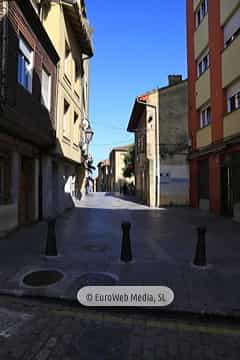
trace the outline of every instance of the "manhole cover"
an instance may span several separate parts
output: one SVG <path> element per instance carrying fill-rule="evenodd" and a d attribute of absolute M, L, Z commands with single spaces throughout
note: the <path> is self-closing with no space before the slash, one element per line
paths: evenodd
<path fill-rule="evenodd" d="M 99 285 L 103 286 L 114 285 L 117 283 L 117 277 L 111 274 L 105 273 L 101 273 L 95 272 L 97 273 L 86 273 L 84 274 L 76 280 L 76 282 L 79 288 L 86 286 L 95 286 Z"/>
<path fill-rule="evenodd" d="M 108 247 L 107 246 L 107 245 L 90 244 L 89 244 L 87 244 L 82 247 L 85 250 L 95 252 L 102 252 L 106 251 Z"/>
<path fill-rule="evenodd" d="M 47 286 L 55 283 L 60 281 L 63 277 L 62 273 L 56 270 L 42 270 L 38 271 L 35 271 L 31 273 L 30 273 L 23 278 L 23 283 L 29 286 L 36 287 Z"/>

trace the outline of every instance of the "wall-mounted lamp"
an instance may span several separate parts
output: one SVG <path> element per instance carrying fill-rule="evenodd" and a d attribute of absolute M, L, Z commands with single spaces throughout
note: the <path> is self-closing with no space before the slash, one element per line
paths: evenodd
<path fill-rule="evenodd" d="M 94 133 L 90 126 L 88 126 L 88 127 L 85 131 L 85 140 L 88 145 L 92 140 Z"/>

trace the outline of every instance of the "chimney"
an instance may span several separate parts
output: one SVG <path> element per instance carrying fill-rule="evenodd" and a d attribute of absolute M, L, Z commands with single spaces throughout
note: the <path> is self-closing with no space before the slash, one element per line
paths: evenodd
<path fill-rule="evenodd" d="M 170 75 L 169 74 L 168 79 L 169 86 L 178 84 L 179 83 L 182 81 L 182 75 Z"/>

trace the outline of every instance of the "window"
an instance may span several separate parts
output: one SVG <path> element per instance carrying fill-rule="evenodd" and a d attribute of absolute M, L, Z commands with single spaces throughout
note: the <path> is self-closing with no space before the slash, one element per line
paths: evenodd
<path fill-rule="evenodd" d="M 20 84 L 31 93 L 32 91 L 32 83 L 33 63 L 33 52 L 32 50 L 25 40 L 21 37 L 19 39 L 18 60 L 18 83 Z"/>
<path fill-rule="evenodd" d="M 138 135 L 137 138 L 137 151 L 138 155 L 140 153 L 144 153 L 145 151 L 145 135 Z"/>
<path fill-rule="evenodd" d="M 75 61 L 74 63 L 75 69 L 74 73 L 75 79 L 74 89 L 77 96 L 80 97 L 80 92 L 81 88 L 80 90 L 81 80 L 80 82 L 81 76 L 81 66 L 79 62 Z"/>
<path fill-rule="evenodd" d="M 75 111 L 74 114 L 74 123 L 75 125 L 78 119 L 78 115 Z"/>
<path fill-rule="evenodd" d="M 65 54 L 64 67 L 64 71 L 68 78 L 70 79 L 71 77 L 71 61 L 70 57 L 71 51 L 70 53 L 70 48 L 67 42 L 65 42 Z"/>
<path fill-rule="evenodd" d="M 81 67 L 79 63 L 75 61 L 75 82 L 76 82 L 80 79 L 81 75 Z"/>
<path fill-rule="evenodd" d="M 208 11 L 208 0 L 202 0 L 196 12 L 196 28 L 200 25 L 203 19 L 207 13 Z"/>
<path fill-rule="evenodd" d="M 228 111 L 231 112 L 235 110 L 240 108 L 240 89 L 239 92 L 235 94 L 228 99 Z"/>
<path fill-rule="evenodd" d="M 240 32 L 240 7 L 230 19 L 224 27 L 224 41 L 225 47 L 229 46 L 230 44 L 236 37 Z"/>
<path fill-rule="evenodd" d="M 200 111 L 200 127 L 203 128 L 207 126 L 211 123 L 211 111 L 210 106 L 208 106 L 206 107 Z"/>
<path fill-rule="evenodd" d="M 73 140 L 76 145 L 78 145 L 80 140 L 80 135 L 79 120 L 78 122 L 79 117 L 77 113 L 75 111 L 74 113 L 74 136 Z"/>
<path fill-rule="evenodd" d="M 240 81 L 238 81 L 238 82 L 234 84 L 227 89 L 227 96 L 228 112 L 231 112 L 240 108 Z"/>
<path fill-rule="evenodd" d="M 50 110 L 51 106 L 51 76 L 44 70 L 46 69 L 42 69 L 42 76 L 41 93 L 41 100 L 43 105 L 49 110 Z"/>
<path fill-rule="evenodd" d="M 201 56 L 197 63 L 197 68 L 198 74 L 197 74 L 199 78 L 209 67 L 210 63 L 209 49 L 208 51 L 207 49 L 207 53 L 206 51 L 203 56 Z"/>
<path fill-rule="evenodd" d="M 64 108 L 63 123 L 63 134 L 65 135 L 67 134 L 68 126 L 69 125 L 68 122 L 69 109 L 70 107 L 67 101 L 65 99 L 64 102 Z"/>

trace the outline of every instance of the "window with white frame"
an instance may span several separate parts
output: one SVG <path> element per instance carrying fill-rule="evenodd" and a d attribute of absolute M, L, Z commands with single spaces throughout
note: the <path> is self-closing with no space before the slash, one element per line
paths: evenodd
<path fill-rule="evenodd" d="M 240 31 L 240 7 L 233 15 L 229 20 L 224 27 L 224 41 L 225 47 L 229 46 L 232 41 L 239 35 Z"/>
<path fill-rule="evenodd" d="M 196 28 L 200 25 L 203 19 L 207 13 L 208 11 L 208 0 L 202 0 L 197 10 L 196 11 Z"/>
<path fill-rule="evenodd" d="M 47 71 L 43 68 L 42 70 L 42 74 L 41 93 L 41 100 L 43 105 L 50 111 L 51 105 L 51 77 Z"/>
<path fill-rule="evenodd" d="M 203 128 L 207 126 L 211 123 L 211 109 L 209 105 L 207 106 L 201 110 L 200 111 L 200 127 Z"/>
<path fill-rule="evenodd" d="M 239 81 L 227 89 L 227 98 L 228 108 L 228 112 L 232 112 L 240 108 L 240 81 Z"/>
<path fill-rule="evenodd" d="M 207 50 L 199 59 L 197 62 L 197 73 L 198 77 L 199 77 L 209 68 L 210 62 L 209 50 Z"/>
<path fill-rule="evenodd" d="M 20 84 L 31 93 L 32 91 L 32 87 L 33 67 L 33 51 L 26 41 L 20 36 L 19 40 L 18 59 L 18 83 Z"/>

